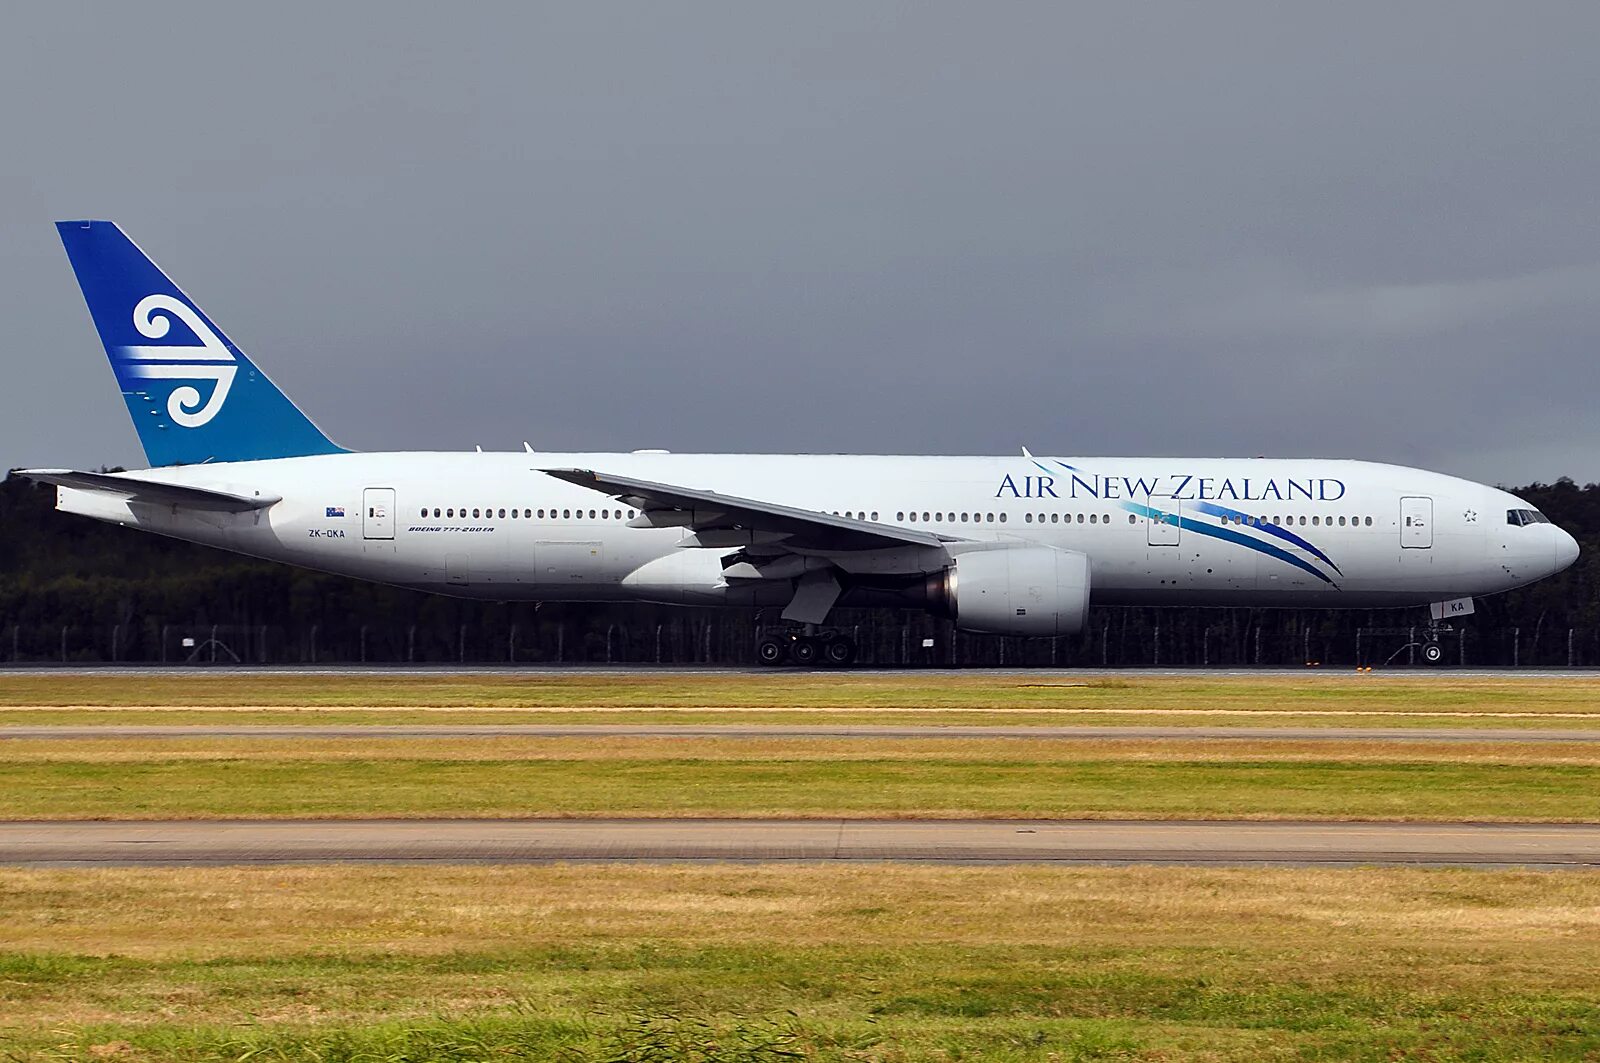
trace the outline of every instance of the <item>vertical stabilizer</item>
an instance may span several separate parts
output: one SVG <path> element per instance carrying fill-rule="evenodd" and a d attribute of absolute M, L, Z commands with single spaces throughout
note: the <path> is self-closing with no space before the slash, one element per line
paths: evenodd
<path fill-rule="evenodd" d="M 341 452 L 114 223 L 88 220 L 57 222 L 60 235 L 151 466 L 264 459 Z"/>

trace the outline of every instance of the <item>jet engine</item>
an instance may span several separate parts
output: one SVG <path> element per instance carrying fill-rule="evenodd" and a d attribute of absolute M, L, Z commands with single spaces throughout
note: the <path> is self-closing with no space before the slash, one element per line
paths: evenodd
<path fill-rule="evenodd" d="M 1084 553 L 1041 546 L 1012 546 L 961 552 L 943 574 L 942 598 L 945 609 L 959 629 L 982 633 L 1047 637 L 1072 634 L 1081 630 L 1085 624 L 1090 598 L 1090 564 Z"/>

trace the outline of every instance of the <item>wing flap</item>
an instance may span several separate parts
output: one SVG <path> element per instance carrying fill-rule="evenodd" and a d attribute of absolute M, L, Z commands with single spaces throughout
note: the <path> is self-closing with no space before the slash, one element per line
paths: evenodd
<path fill-rule="evenodd" d="M 18 474 L 37 481 L 74 489 L 112 494 L 135 502 L 175 506 L 187 509 L 211 512 L 245 512 L 267 508 L 281 500 L 281 496 L 265 494 L 245 495 L 213 489 L 145 480 L 126 474 L 99 473 L 60 469 L 39 469 L 35 470 L 17 470 Z"/>

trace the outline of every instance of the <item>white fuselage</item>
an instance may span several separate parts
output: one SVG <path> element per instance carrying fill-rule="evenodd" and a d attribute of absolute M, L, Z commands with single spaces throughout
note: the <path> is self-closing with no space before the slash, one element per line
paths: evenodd
<path fill-rule="evenodd" d="M 1521 586 L 1565 567 L 1577 553 L 1571 537 L 1550 523 L 1516 524 L 1506 514 L 1527 505 L 1499 489 L 1440 474 L 1367 462 L 1282 459 L 1214 459 L 486 453 L 401 453 L 328 455 L 150 469 L 137 474 L 148 480 L 282 498 L 265 509 L 237 514 L 192 512 L 61 487 L 60 509 L 263 558 L 426 591 L 497 600 L 594 601 L 645 600 L 692 604 L 766 604 L 786 601 L 789 593 L 730 592 L 719 576 L 725 550 L 684 545 L 684 528 L 629 526 L 635 511 L 611 498 L 545 475 L 540 468 L 587 468 L 980 542 L 1035 543 L 1083 552 L 1090 560 L 1094 604 L 1332 607 L 1406 606 L 1491 594 Z"/>

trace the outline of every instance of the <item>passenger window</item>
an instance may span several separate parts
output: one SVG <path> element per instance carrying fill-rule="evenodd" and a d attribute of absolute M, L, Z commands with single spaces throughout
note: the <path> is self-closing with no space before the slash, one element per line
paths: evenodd
<path fill-rule="evenodd" d="M 571 519 L 571 511 L 568 509 L 562 509 L 562 515 L 563 519 Z"/>
<path fill-rule="evenodd" d="M 917 515 L 914 511 L 910 515 L 909 519 L 911 523 L 917 522 Z"/>
<path fill-rule="evenodd" d="M 930 518 L 930 514 L 928 512 L 924 511 L 922 515 L 922 519 L 924 522 L 928 522 Z"/>
<path fill-rule="evenodd" d="M 870 515 L 870 519 L 875 522 L 879 521 L 879 516 L 878 511 L 871 511 Z"/>
<path fill-rule="evenodd" d="M 1007 514 L 1003 512 L 999 514 L 999 521 L 1004 524 L 1007 520 Z"/>
<path fill-rule="evenodd" d="M 451 509 L 447 509 L 446 514 L 449 518 L 454 516 L 454 510 L 452 507 Z"/>
<path fill-rule="evenodd" d="M 896 518 L 897 521 L 905 521 L 906 517 L 904 511 L 897 511 Z"/>
<path fill-rule="evenodd" d="M 1373 526 L 1373 518 L 1369 516 L 1365 518 L 1365 526 L 1369 527 Z"/>
<path fill-rule="evenodd" d="M 1097 523 L 1097 519 L 1098 515 L 1094 514 L 1090 514 L 1088 523 L 1093 524 Z M 1082 516 L 1080 513 L 1080 521 Z"/>

